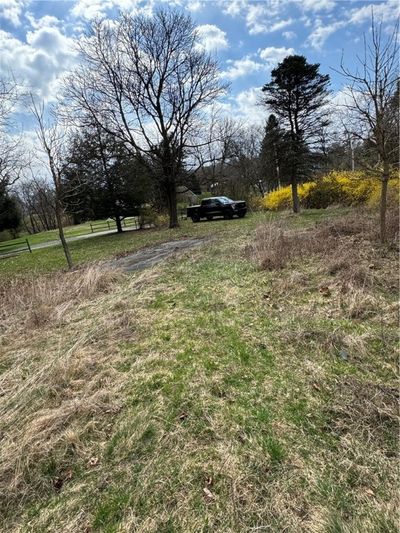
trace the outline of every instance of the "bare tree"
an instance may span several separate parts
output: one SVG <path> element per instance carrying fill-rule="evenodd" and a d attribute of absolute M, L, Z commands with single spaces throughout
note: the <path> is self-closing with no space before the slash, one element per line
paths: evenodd
<path fill-rule="evenodd" d="M 399 65 L 398 20 L 392 33 L 386 39 L 382 33 L 382 24 L 376 24 L 372 12 L 371 31 L 369 38 L 364 35 L 364 53 L 362 57 L 357 56 L 358 66 L 354 71 L 345 66 L 342 59 L 340 72 L 346 78 L 348 85 L 345 91 L 347 96 L 345 106 L 349 119 L 346 126 L 347 131 L 350 136 L 374 147 L 377 158 L 373 170 L 380 172 L 381 186 L 380 211 L 380 239 L 383 244 L 386 240 L 386 228 L 387 194 L 390 170 L 394 155 L 399 151 L 398 136 L 399 115 L 398 110 L 399 86 Z"/>
<path fill-rule="evenodd" d="M 63 226 L 63 206 L 62 197 L 63 193 L 62 180 L 63 168 L 65 164 L 65 160 L 63 153 L 66 142 L 66 134 L 58 122 L 54 109 L 52 114 L 53 120 L 52 124 L 47 125 L 44 116 L 44 104 L 38 105 L 31 94 L 31 110 L 37 122 L 37 127 L 36 134 L 47 159 L 48 168 L 50 172 L 54 185 L 55 195 L 54 201 L 55 213 L 60 239 L 69 269 L 73 266 L 72 258 L 65 238 Z"/>
<path fill-rule="evenodd" d="M 55 216 L 55 192 L 51 182 L 43 177 L 35 175 L 32 171 L 31 177 L 27 180 L 22 181 L 17 188 L 17 195 L 23 211 L 25 228 L 30 233 L 37 233 L 41 231 L 47 231 L 57 227 L 57 222 Z"/>
<path fill-rule="evenodd" d="M 124 14 L 116 21 L 97 21 L 93 23 L 90 35 L 78 42 L 82 61 L 77 69 L 66 81 L 66 95 L 68 102 L 68 112 L 78 117 L 89 116 L 91 121 L 129 146 L 136 157 L 141 157 L 143 162 L 151 162 L 151 167 L 157 169 L 155 176 L 167 201 L 171 227 L 178 226 L 176 199 L 176 185 L 185 163 L 194 147 L 192 134 L 206 118 L 206 109 L 227 88 L 221 82 L 216 61 L 201 48 L 195 27 L 190 17 L 171 10 L 159 10 L 153 16 Z"/>
<path fill-rule="evenodd" d="M 9 133 L 12 123 L 11 117 L 19 96 L 18 88 L 16 83 L 10 75 L 10 79 L 0 78 L 0 192 L 5 192 L 6 188 L 15 184 L 29 164 L 29 155 L 22 145 L 20 137 Z"/>
<path fill-rule="evenodd" d="M 264 187 L 262 177 L 262 170 L 260 156 L 262 141 L 262 128 L 255 126 L 250 127 L 244 127 L 239 130 L 236 138 L 233 144 L 232 157 L 230 163 L 230 169 L 240 186 L 238 193 L 247 195 L 250 193 L 263 196 L 264 192 Z"/>
<path fill-rule="evenodd" d="M 213 113 L 207 126 L 207 134 L 203 136 L 204 142 L 198 144 L 196 148 L 193 152 L 193 159 L 196 163 L 196 171 L 202 183 L 209 190 L 223 190 L 227 177 L 229 164 L 234 154 L 243 127 L 241 123 L 230 118 L 220 118 L 218 113 Z"/>
<path fill-rule="evenodd" d="M 197 163 L 197 175 L 202 185 L 215 194 L 225 194 L 238 195 L 246 198 L 251 194 L 264 194 L 260 161 L 260 154 L 262 138 L 262 129 L 256 126 L 248 127 L 240 121 L 229 118 L 219 118 L 217 114 L 214 120 L 210 120 L 208 138 L 205 137 L 206 142 L 195 151 L 194 158 Z"/>

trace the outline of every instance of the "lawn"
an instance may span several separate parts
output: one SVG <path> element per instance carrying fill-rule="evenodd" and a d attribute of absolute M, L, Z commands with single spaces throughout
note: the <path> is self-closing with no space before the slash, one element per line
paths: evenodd
<path fill-rule="evenodd" d="M 69 238 L 92 233 L 92 225 L 95 232 L 100 231 L 108 231 L 107 220 L 94 220 L 75 225 L 63 227 L 66 238 Z M 12 244 L 17 241 L 28 239 L 30 245 L 34 245 L 52 241 L 59 241 L 59 233 L 57 228 L 53 230 L 45 231 L 34 234 L 29 234 L 25 232 L 21 232 L 18 238 L 5 241 L 0 241 L 0 245 Z M 136 217 L 127 217 L 125 222 L 129 225 Z M 111 229 L 115 229 L 115 221 L 109 221 Z"/>
<path fill-rule="evenodd" d="M 204 223 L 194 224 L 190 221 L 182 221 L 179 229 L 171 230 L 167 228 L 155 229 L 146 229 L 138 231 L 128 231 L 121 234 L 114 233 L 69 243 L 71 254 L 75 265 L 106 259 L 118 254 L 134 251 L 145 246 L 188 236 L 203 236 L 220 233 L 226 231 L 228 222 L 237 226 L 242 220 L 227 221 L 220 220 L 213 223 Z M 6 258 L 0 258 L 0 277 L 7 278 L 18 276 L 35 275 L 65 268 L 65 257 L 61 246 L 33 250 L 32 254 L 26 253 Z M 243 224 L 252 224 L 250 216 Z M 258 218 L 253 216 L 253 220 Z"/>
<path fill-rule="evenodd" d="M 136 532 L 172 533 L 225 532 L 397 532 L 397 337 L 396 251 L 379 249 L 357 233 L 341 236 L 341 268 L 332 266 L 333 257 L 309 250 L 276 269 L 262 270 L 254 248 L 261 225 L 278 223 L 292 238 L 322 219 L 341 220 L 344 211 L 329 210 L 293 215 L 255 215 L 243 220 L 182 225 L 182 229 L 147 231 L 86 241 L 91 253 L 76 242 L 72 253 L 81 263 L 155 242 L 191 235 L 213 235 L 208 243 L 147 271 L 126 275 L 83 270 L 31 284 L 15 284 L 16 298 L 8 298 L 0 335 L 0 407 L 2 444 L 0 454 L 0 517 L 3 531 Z M 58 249 L 48 249 L 47 262 Z M 51 269 L 62 266 L 54 259 Z"/>
<path fill-rule="evenodd" d="M 145 246 L 180 238 L 191 237 L 214 236 L 235 233 L 237 228 L 254 228 L 258 223 L 266 218 L 274 218 L 276 214 L 255 213 L 249 215 L 244 219 L 235 219 L 231 221 L 218 220 L 194 224 L 189 220 L 180 220 L 180 228 L 171 230 L 167 228 L 149 229 L 119 234 L 115 233 L 95 237 L 85 240 L 71 242 L 69 245 L 73 260 L 75 265 L 81 265 L 86 263 L 110 258 L 117 254 L 133 252 Z M 60 245 L 55 247 L 33 250 L 31 254 L 25 253 L 16 256 L 0 258 L 0 279 L 8 279 L 16 277 L 36 276 L 42 273 L 48 273 L 65 268 L 65 257 Z M 332 210 L 309 210 L 302 215 L 301 219 L 286 214 L 292 226 L 311 224 L 315 221 L 332 215 Z M 42 237 L 44 242 L 49 239 L 48 232 L 36 235 Z M 334 211 L 336 217 L 343 214 L 346 210 Z M 75 230 L 78 234 L 79 226 L 75 226 Z M 42 236 L 47 235 L 47 240 Z"/>

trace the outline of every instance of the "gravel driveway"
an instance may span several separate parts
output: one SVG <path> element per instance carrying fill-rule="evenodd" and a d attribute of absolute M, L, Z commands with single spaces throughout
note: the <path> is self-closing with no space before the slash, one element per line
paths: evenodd
<path fill-rule="evenodd" d="M 129 272 L 145 269 L 151 267 L 180 252 L 200 245 L 206 241 L 203 239 L 182 239 L 168 242 L 146 248 L 120 258 L 109 261 L 103 263 L 103 266 L 108 269 L 117 269 Z"/>

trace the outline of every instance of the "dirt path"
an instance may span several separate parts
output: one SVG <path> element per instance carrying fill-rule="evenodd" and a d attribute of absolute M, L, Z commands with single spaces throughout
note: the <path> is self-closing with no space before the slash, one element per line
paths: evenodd
<path fill-rule="evenodd" d="M 205 242 L 205 239 L 183 239 L 181 240 L 170 241 L 158 245 L 152 246 L 117 259 L 103 263 L 105 268 L 119 269 L 128 272 L 140 270 L 148 268 L 163 261 L 167 258 L 180 252 L 200 245 Z"/>

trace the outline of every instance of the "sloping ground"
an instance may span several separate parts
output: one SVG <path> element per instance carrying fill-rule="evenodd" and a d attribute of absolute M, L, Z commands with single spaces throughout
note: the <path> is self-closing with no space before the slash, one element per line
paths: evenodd
<path fill-rule="evenodd" d="M 397 392 L 396 369 L 397 323 L 396 251 L 383 252 L 359 233 L 334 237 L 358 252 L 354 259 L 364 275 L 346 275 L 354 265 L 348 252 L 332 257 L 329 251 L 316 245 L 275 265 L 258 241 L 276 231 L 234 225 L 231 234 L 183 254 L 161 266 L 128 275 L 90 270 L 70 274 L 62 281 L 50 278 L 14 291 L 13 297 L 3 300 L 12 312 L 3 314 L 0 350 L 0 493 L 1 531 L 80 532 L 236 532 L 251 531 L 358 532 L 397 531 Z"/>

